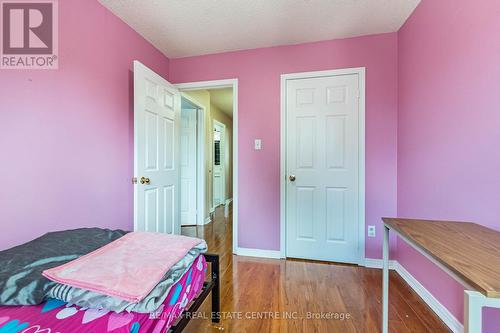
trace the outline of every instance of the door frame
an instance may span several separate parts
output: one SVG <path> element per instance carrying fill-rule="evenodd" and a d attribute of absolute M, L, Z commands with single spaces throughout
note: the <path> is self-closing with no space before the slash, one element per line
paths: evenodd
<path fill-rule="evenodd" d="M 174 84 L 181 92 L 185 91 L 221 88 L 233 88 L 233 110 L 232 149 L 233 155 L 232 160 L 233 178 L 232 176 L 233 190 L 233 252 L 235 255 L 238 251 L 238 175 L 238 78 L 228 79 L 204 81 L 199 81 Z"/>
<path fill-rule="evenodd" d="M 223 162 L 222 167 L 224 171 L 222 179 L 222 199 L 220 204 L 218 205 L 225 205 L 226 201 L 226 173 L 225 160 L 224 161 L 220 161 L 222 164 Z M 221 147 L 219 148 L 224 150 L 224 155 L 223 153 L 224 159 L 225 159 L 226 155 L 226 137 L 225 139 L 226 133 L 226 125 L 223 123 L 214 119 L 213 120 L 213 126 L 214 128 L 216 124 L 224 129 L 224 136 L 223 140 L 221 135 L 221 137 L 223 145 L 219 146 Z M 212 199 L 212 210 L 216 210 L 215 209 L 217 206 L 214 205 L 214 196 Z M 214 179 L 215 172 L 213 171 L 212 173 L 212 179 Z M 212 165 L 212 170 L 213 170 L 215 165 Z M 212 182 L 212 186 L 213 188 L 214 181 Z M 212 144 L 214 144 L 213 141 Z"/>
<path fill-rule="evenodd" d="M 287 121 L 286 96 L 287 81 L 294 79 L 302 79 L 357 74 L 359 78 L 359 104 L 358 137 L 359 141 L 358 154 L 359 163 L 358 174 L 358 224 L 359 228 L 358 241 L 358 265 L 364 265 L 365 251 L 365 149 L 365 74 L 366 70 L 364 66 L 355 68 L 350 68 L 308 72 L 290 73 L 281 75 L 281 97 L 280 116 L 281 120 L 280 135 L 280 240 L 280 254 L 281 258 L 286 258 L 286 187 L 287 183 L 286 178 L 287 174 L 286 170 L 287 134 L 286 128 Z"/>
<path fill-rule="evenodd" d="M 196 186 L 197 194 L 197 202 L 196 207 L 197 213 L 196 220 L 198 225 L 205 225 L 205 220 L 204 214 L 205 208 L 205 191 L 204 187 L 206 179 L 205 178 L 205 164 L 204 164 L 206 152 L 205 151 L 205 129 L 206 109 L 204 106 L 200 105 L 198 101 L 187 94 L 181 91 L 181 99 L 183 98 L 187 100 L 197 108 L 197 157 L 196 168 L 197 182 Z"/>

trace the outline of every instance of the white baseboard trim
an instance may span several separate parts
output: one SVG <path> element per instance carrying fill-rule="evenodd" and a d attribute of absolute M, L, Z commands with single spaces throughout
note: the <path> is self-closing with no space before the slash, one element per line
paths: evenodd
<path fill-rule="evenodd" d="M 281 253 L 280 251 L 268 250 L 257 249 L 245 248 L 237 247 L 235 255 L 254 257 L 268 258 L 275 259 L 281 259 Z"/>
<path fill-rule="evenodd" d="M 228 198 L 225 202 L 225 204 L 226 206 L 230 204 L 233 200 L 231 197 L 229 200 Z"/>
<path fill-rule="evenodd" d="M 453 333 L 464 333 L 464 328 L 461 322 L 443 305 L 413 276 L 396 260 L 389 260 L 389 268 L 396 271 L 414 291 L 448 327 Z M 383 263 L 382 259 L 375 259 L 365 258 L 365 267 L 382 269 Z"/>
<path fill-rule="evenodd" d="M 377 259 L 365 258 L 364 265 L 365 267 L 370 268 L 382 269 L 383 267 L 383 263 L 382 259 Z M 390 260 L 389 263 L 389 269 L 394 270 L 396 269 L 397 261 L 393 260 Z"/>
<path fill-rule="evenodd" d="M 462 324 L 454 315 L 450 313 L 448 309 L 437 300 L 429 291 L 398 262 L 396 262 L 396 271 L 406 282 L 424 301 L 436 314 L 448 327 L 452 332 L 457 333 L 464 333 L 464 328 Z"/>

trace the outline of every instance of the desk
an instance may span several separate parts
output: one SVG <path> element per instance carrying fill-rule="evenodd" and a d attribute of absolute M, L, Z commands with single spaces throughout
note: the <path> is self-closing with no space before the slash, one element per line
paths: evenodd
<path fill-rule="evenodd" d="M 500 232 L 485 227 L 474 223 L 463 222 L 422 220 L 391 218 L 383 218 L 384 226 L 383 261 L 383 290 L 382 333 L 388 333 L 389 245 L 389 235 L 390 231 L 394 232 L 403 240 L 438 266 L 465 287 L 464 298 L 464 333 L 480 333 L 482 329 L 482 308 L 486 306 L 500 308 Z"/>

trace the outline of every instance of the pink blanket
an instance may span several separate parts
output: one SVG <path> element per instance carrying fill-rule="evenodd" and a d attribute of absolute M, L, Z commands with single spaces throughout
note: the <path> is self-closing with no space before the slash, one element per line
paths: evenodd
<path fill-rule="evenodd" d="M 181 259 L 195 246 L 203 241 L 200 239 L 168 234 L 141 232 L 132 232 L 88 254 L 66 264 L 44 271 L 43 275 L 52 281 L 80 288 L 123 299 L 132 302 L 140 302 L 157 285 L 168 270 Z"/>

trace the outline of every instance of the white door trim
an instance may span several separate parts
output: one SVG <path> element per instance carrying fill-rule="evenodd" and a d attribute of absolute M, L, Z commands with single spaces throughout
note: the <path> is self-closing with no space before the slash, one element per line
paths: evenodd
<path fill-rule="evenodd" d="M 205 157 L 205 127 L 206 111 L 205 107 L 200 104 L 197 100 L 193 98 L 189 95 L 185 93 L 181 92 L 181 96 L 197 107 L 199 116 L 197 119 L 197 152 L 198 156 L 197 161 L 197 186 L 196 184 L 197 192 L 197 218 L 196 216 L 197 225 L 205 225 L 205 219 L 204 215 L 205 209 L 205 163 L 204 165 Z"/>
<path fill-rule="evenodd" d="M 227 88 L 229 87 L 233 89 L 233 125 L 232 136 L 233 134 L 232 143 L 233 157 L 232 161 L 233 173 L 233 253 L 237 253 L 238 245 L 238 79 L 229 79 L 205 81 L 201 81 L 195 82 L 174 84 L 179 90 L 183 91 L 207 89 L 220 88 Z"/>
<path fill-rule="evenodd" d="M 321 71 L 281 74 L 281 103 L 280 160 L 280 252 L 282 258 L 286 258 L 286 178 L 286 134 L 286 84 L 287 80 L 323 77 L 354 74 L 357 74 L 359 78 L 359 144 L 359 172 L 358 176 L 359 182 L 359 186 L 358 190 L 359 196 L 358 201 L 359 221 L 358 264 L 363 265 L 365 256 L 365 158 L 365 67 L 360 67 L 356 68 L 351 68 Z"/>

